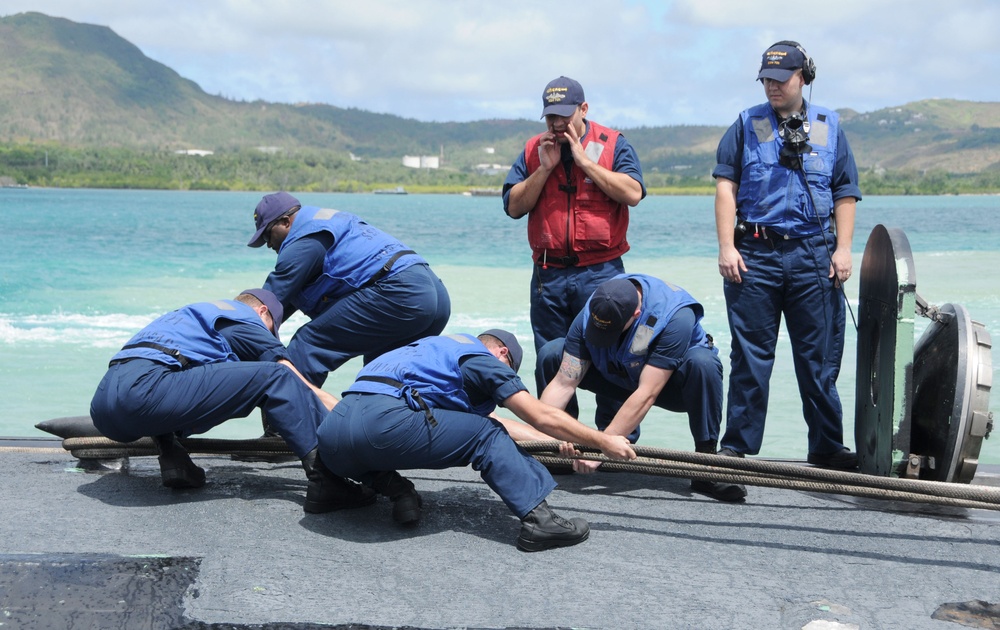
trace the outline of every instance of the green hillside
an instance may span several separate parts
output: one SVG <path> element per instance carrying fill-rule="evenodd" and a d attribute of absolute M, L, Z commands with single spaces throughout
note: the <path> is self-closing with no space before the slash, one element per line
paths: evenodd
<path fill-rule="evenodd" d="M 490 120 L 467 123 L 433 123 L 320 104 L 287 105 L 261 101 L 239 102 L 207 94 L 196 84 L 150 58 L 106 27 L 82 24 L 37 13 L 24 13 L 0 18 L 0 160 L 0 182 L 18 181 L 34 185 L 248 189 L 363 190 L 386 185 L 404 185 L 411 189 L 459 190 L 471 187 L 497 187 L 527 138 L 544 128 L 537 120 Z M 868 192 L 948 192 L 1000 190 L 1000 104 L 933 99 L 863 114 L 845 109 L 841 113 Z M 649 188 L 663 192 L 707 192 L 716 148 L 724 126 L 664 126 L 623 130 L 638 152 Z M 403 155 L 438 155 L 441 169 L 406 169 L 400 164 Z M 197 158 L 175 153 L 193 148 L 213 152 Z"/>
<path fill-rule="evenodd" d="M 916 171 L 937 170 L 953 173 L 997 172 L 1000 167 L 1000 104 L 970 102 L 942 99 L 917 102 L 864 114 L 850 113 L 845 116 L 844 127 L 861 166 L 898 170 L 912 170 Z"/>
<path fill-rule="evenodd" d="M 392 157 L 398 160 L 403 154 L 440 154 L 441 147 L 490 146 L 537 132 L 541 124 L 527 121 L 487 121 L 483 123 L 425 123 L 394 116 L 316 104 L 298 105 L 233 101 L 206 94 L 195 84 L 150 58 L 106 27 L 81 24 L 36 13 L 24 13 L 0 19 L 0 56 L 6 61 L 0 68 L 0 142 L 55 142 L 72 146 L 127 147 L 149 149 L 208 149 L 218 151 L 263 147 L 286 149 L 308 148 L 349 152 L 362 157 Z"/>

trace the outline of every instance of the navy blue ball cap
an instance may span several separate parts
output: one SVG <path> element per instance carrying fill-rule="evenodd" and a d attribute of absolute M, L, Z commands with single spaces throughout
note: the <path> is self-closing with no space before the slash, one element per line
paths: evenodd
<path fill-rule="evenodd" d="M 499 329 L 490 329 L 480 334 L 483 335 L 490 335 L 500 340 L 502 344 L 508 348 L 512 369 L 517 372 L 521 364 L 523 356 L 523 351 L 516 337 L 511 333 L 505 330 Z"/>
<path fill-rule="evenodd" d="M 609 348 L 619 339 L 628 321 L 635 313 L 638 303 L 638 289 L 627 279 L 619 277 L 606 281 L 598 286 L 588 303 L 589 315 L 585 331 L 585 342 L 596 348 Z"/>
<path fill-rule="evenodd" d="M 782 44 L 775 44 L 763 52 L 761 66 L 757 80 L 768 78 L 783 83 L 792 77 L 795 71 L 804 67 L 806 58 L 798 47 Z"/>
<path fill-rule="evenodd" d="M 255 208 L 254 217 L 256 232 L 248 243 L 248 247 L 261 247 L 264 243 L 264 232 L 269 224 L 274 221 L 293 208 L 301 205 L 299 201 L 287 192 L 282 191 L 265 195 Z"/>
<path fill-rule="evenodd" d="M 271 291 L 259 288 L 243 290 L 239 295 L 252 295 L 262 302 L 267 308 L 270 314 L 274 324 L 274 336 L 280 341 L 278 334 L 278 330 L 283 321 L 283 307 L 281 303 Z"/>
<path fill-rule="evenodd" d="M 561 76 L 547 84 L 542 96 L 543 104 L 542 117 L 553 115 L 564 117 L 572 116 L 576 109 L 585 102 L 584 90 L 579 82 L 565 76 Z"/>

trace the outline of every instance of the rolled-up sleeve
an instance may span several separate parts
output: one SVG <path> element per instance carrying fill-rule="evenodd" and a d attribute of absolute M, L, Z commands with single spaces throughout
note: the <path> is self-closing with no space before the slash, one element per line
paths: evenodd
<path fill-rule="evenodd" d="M 288 358 L 287 349 L 264 327 L 244 322 L 228 320 L 219 320 L 216 326 L 219 333 L 225 338 L 240 361 L 254 361 L 275 362 L 279 360 Z"/>
<path fill-rule="evenodd" d="M 525 156 L 523 150 L 518 158 L 512 166 L 503 185 L 502 195 L 504 212 L 508 214 L 510 189 L 519 183 L 525 180 L 528 176 Z"/>
<path fill-rule="evenodd" d="M 477 406 L 488 399 L 492 399 L 495 404 L 501 405 L 503 401 L 520 391 L 527 391 L 527 388 L 516 373 L 507 365 L 493 356 L 473 355 L 464 359 L 461 364 L 461 371 L 463 378 L 463 388 L 473 405 Z"/>
<path fill-rule="evenodd" d="M 854 156 L 842 127 L 838 133 L 837 155 L 831 185 L 833 200 L 849 197 L 853 197 L 860 201 L 862 197 L 861 191 L 858 184 L 859 176 Z"/>
<path fill-rule="evenodd" d="M 631 144 L 620 134 L 617 138 L 613 163 L 613 172 L 622 173 L 629 175 L 639 183 L 641 187 L 641 198 L 645 198 L 647 193 L 642 174 L 641 167 L 638 156 Z"/>
<path fill-rule="evenodd" d="M 717 164 L 712 173 L 713 178 L 720 178 L 739 183 L 742 172 L 743 128 L 738 118 L 724 134 L 717 148 Z"/>
<path fill-rule="evenodd" d="M 303 237 L 281 249 L 275 267 L 263 284 L 263 288 L 272 292 L 282 304 L 284 311 L 284 321 L 298 309 L 292 304 L 293 298 L 323 273 L 323 264 L 326 253 L 332 245 L 332 237 L 320 234 Z"/>

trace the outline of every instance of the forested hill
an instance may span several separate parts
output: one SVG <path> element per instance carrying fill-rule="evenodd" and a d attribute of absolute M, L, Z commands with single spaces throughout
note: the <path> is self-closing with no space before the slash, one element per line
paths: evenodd
<path fill-rule="evenodd" d="M 0 145 L 19 148 L 43 146 L 77 150 L 177 151 L 197 148 L 221 154 L 245 151 L 312 152 L 321 163 L 332 155 L 398 163 L 403 155 L 442 155 L 442 164 L 455 172 L 473 172 L 476 165 L 489 161 L 506 167 L 515 159 L 525 139 L 543 128 L 538 120 L 490 120 L 467 123 L 433 123 L 320 104 L 287 105 L 262 101 L 244 102 L 206 94 L 198 85 L 148 57 L 109 28 L 74 22 L 37 13 L 21 13 L 0 19 Z M 931 99 L 868 113 L 840 110 L 860 167 L 874 174 L 891 173 L 1000 174 L 1000 104 Z M 645 172 L 707 178 L 714 161 L 714 152 L 724 126 L 665 126 L 623 130 L 638 151 Z"/>
<path fill-rule="evenodd" d="M 481 146 L 523 146 L 524 139 L 542 128 L 538 121 L 498 120 L 470 123 L 427 123 L 395 116 L 317 104 L 289 105 L 261 101 L 239 102 L 207 94 L 196 84 L 150 58 L 106 27 L 78 23 L 33 12 L 0 18 L 0 111 L 0 142 L 55 142 L 78 146 L 227 150 L 258 147 L 303 147 L 350 152 L 363 157 L 399 157 L 405 154 L 439 154 L 441 147 L 475 147 L 482 156 Z"/>

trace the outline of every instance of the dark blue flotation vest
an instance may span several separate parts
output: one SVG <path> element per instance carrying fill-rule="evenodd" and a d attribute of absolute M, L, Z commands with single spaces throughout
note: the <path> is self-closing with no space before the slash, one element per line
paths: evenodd
<path fill-rule="evenodd" d="M 303 206 L 298 212 L 287 237 L 281 245 L 281 249 L 308 235 L 325 232 L 333 236 L 334 242 L 324 258 L 323 273 L 297 295 L 291 297 L 291 303 L 309 317 L 313 318 L 324 312 L 331 302 L 360 288 L 379 278 L 393 275 L 412 265 L 426 262 L 422 257 L 411 251 L 397 239 L 366 223 L 356 215 L 340 211 L 312 206 Z"/>
<path fill-rule="evenodd" d="M 220 318 L 253 324 L 270 331 L 253 308 L 240 302 L 229 300 L 220 301 L 192 304 L 163 315 L 152 322 L 131 338 L 127 344 L 112 358 L 112 362 L 133 358 L 143 358 L 178 367 L 233 361 L 239 361 L 225 337 L 215 329 L 215 324 Z"/>
<path fill-rule="evenodd" d="M 626 389 L 634 390 L 638 385 L 640 373 L 647 362 L 650 344 L 665 328 L 676 311 L 687 306 L 693 308 L 697 318 L 689 347 L 700 346 L 714 348 L 708 336 L 700 324 L 704 314 L 704 308 L 684 289 L 670 285 L 657 278 L 642 274 L 619 274 L 616 278 L 624 278 L 639 284 L 643 295 L 640 314 L 624 338 L 624 343 L 605 348 L 587 347 L 595 368 L 611 382 Z M 584 331 L 589 319 L 590 309 L 589 299 L 584 309 Z"/>
<path fill-rule="evenodd" d="M 345 393 L 354 392 L 386 394 L 406 400 L 411 409 L 427 411 L 420 401 L 425 401 L 427 407 L 463 411 L 487 417 L 497 407 L 491 399 L 474 407 L 463 388 L 460 361 L 465 357 L 473 355 L 494 356 L 476 337 L 464 334 L 428 337 L 381 355 L 362 368 L 356 380 Z"/>
<path fill-rule="evenodd" d="M 811 236 L 827 229 L 833 206 L 831 183 L 836 160 L 839 129 L 839 115 L 835 112 L 818 106 L 808 105 L 807 112 L 810 125 L 808 134 L 810 151 L 802 155 L 802 171 L 792 170 L 778 163 L 783 143 L 778 134 L 778 122 L 773 108 L 765 103 L 741 112 L 744 135 L 742 174 L 737 195 L 737 206 L 740 217 L 749 223 L 776 228 L 781 234 L 794 237 Z M 803 173 L 808 183 L 808 191 L 803 181 Z"/>

